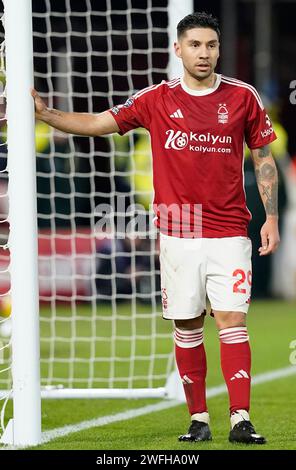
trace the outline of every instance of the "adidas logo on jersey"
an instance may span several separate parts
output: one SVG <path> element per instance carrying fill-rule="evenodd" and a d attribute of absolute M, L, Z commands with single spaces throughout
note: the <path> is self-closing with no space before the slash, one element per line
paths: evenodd
<path fill-rule="evenodd" d="M 177 109 L 175 112 L 170 115 L 170 117 L 175 118 L 183 118 L 183 115 L 180 109 Z"/>
<path fill-rule="evenodd" d="M 247 372 L 242 369 L 240 370 L 236 373 L 235 373 L 233 377 L 231 377 L 230 381 L 237 379 L 246 378 L 248 379 L 249 377 L 247 373 Z"/>

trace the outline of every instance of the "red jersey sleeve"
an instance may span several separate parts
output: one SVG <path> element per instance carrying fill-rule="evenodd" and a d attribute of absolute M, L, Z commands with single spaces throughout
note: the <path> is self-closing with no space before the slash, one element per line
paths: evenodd
<path fill-rule="evenodd" d="M 122 135 L 131 130 L 136 128 L 143 127 L 149 130 L 151 118 L 150 108 L 152 107 L 150 105 L 154 98 L 155 100 L 154 91 L 154 86 L 142 90 L 137 93 L 131 97 L 123 104 L 115 106 L 109 110 L 116 121 L 120 130 L 118 134 Z"/>
<path fill-rule="evenodd" d="M 266 145 L 274 141 L 277 137 L 273 129 L 271 121 L 263 105 L 259 95 L 253 86 L 251 90 L 247 90 L 246 109 L 246 115 L 245 138 L 247 144 L 250 149 L 255 149 Z"/>

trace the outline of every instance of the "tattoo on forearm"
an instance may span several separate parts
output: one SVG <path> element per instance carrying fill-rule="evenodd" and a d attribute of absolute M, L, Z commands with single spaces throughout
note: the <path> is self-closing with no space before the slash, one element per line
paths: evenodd
<path fill-rule="evenodd" d="M 266 195 L 265 209 L 267 215 L 276 215 L 278 214 L 277 193 L 278 191 L 277 184 L 272 184 L 270 188 L 266 187 L 264 193 L 262 194 Z"/>
<path fill-rule="evenodd" d="M 276 170 L 275 166 L 269 163 L 263 163 L 256 171 L 257 182 L 261 182 L 274 181 L 276 174 Z"/>
<path fill-rule="evenodd" d="M 277 215 L 278 211 L 278 185 L 277 172 L 275 164 L 265 163 L 258 167 L 255 172 L 259 190 L 261 195 L 266 212 L 267 215 Z"/>
<path fill-rule="evenodd" d="M 259 147 L 258 156 L 259 158 L 263 158 L 267 157 L 270 153 L 270 150 L 269 145 L 265 145 L 267 146 L 264 146 L 260 148 Z"/>

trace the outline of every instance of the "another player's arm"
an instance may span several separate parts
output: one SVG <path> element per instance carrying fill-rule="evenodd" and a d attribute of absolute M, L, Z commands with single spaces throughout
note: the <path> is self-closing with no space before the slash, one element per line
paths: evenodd
<path fill-rule="evenodd" d="M 268 145 L 251 150 L 251 153 L 254 165 L 256 178 L 259 191 L 266 213 L 266 221 L 262 227 L 260 232 L 262 245 L 259 249 L 260 255 L 266 255 L 275 252 L 278 247 L 280 240 L 278 228 L 278 176 L 275 162 Z"/>
<path fill-rule="evenodd" d="M 37 92 L 34 88 L 31 93 L 34 99 L 35 107 L 35 114 L 36 118 L 50 125 L 51 126 L 64 132 L 78 135 L 97 136 L 118 132 L 119 128 L 115 120 L 109 111 L 105 111 L 99 114 L 83 113 L 65 112 L 54 109 L 48 108 Z"/>

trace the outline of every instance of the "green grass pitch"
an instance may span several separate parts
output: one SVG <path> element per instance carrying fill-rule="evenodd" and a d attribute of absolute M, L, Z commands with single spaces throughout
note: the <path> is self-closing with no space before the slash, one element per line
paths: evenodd
<path fill-rule="evenodd" d="M 34 449 L 89 449 L 104 450 L 155 449 L 159 450 L 228 449 L 296 449 L 296 423 L 294 419 L 296 405 L 295 384 L 295 375 L 263 384 L 253 386 L 251 416 L 257 431 L 267 437 L 268 443 L 263 446 L 246 446 L 228 443 L 229 422 L 228 413 L 228 398 L 226 394 L 208 399 L 213 442 L 195 444 L 179 443 L 177 439 L 178 435 L 185 432 L 189 424 L 189 418 L 184 404 L 165 410 L 148 414 L 144 416 L 78 432 L 54 440 Z M 248 316 L 248 326 L 253 354 L 252 367 L 252 375 L 289 366 L 289 358 L 291 353 L 290 344 L 296 337 L 296 302 L 270 301 L 253 301 Z M 159 400 L 101 400 L 44 400 L 42 406 L 42 425 L 44 431 L 95 418 L 114 414 L 161 401 Z M 207 386 L 211 387 L 224 383 L 220 368 L 218 335 L 212 318 L 207 317 L 205 328 L 205 342 L 208 360 L 208 373 Z M 140 316 L 148 309 L 143 306 L 139 306 L 139 317 L 130 322 L 128 308 L 122 304 L 120 313 L 126 318 L 116 325 L 118 334 L 119 327 L 121 336 L 128 336 L 136 326 L 137 333 L 145 335 L 145 329 L 151 328 L 151 321 Z M 62 337 L 70 337 L 74 328 L 65 321 L 57 325 L 56 335 Z M 171 339 L 158 339 L 155 345 L 155 352 L 168 352 L 172 346 Z M 155 318 L 154 325 L 158 333 L 167 334 L 171 327 L 170 322 Z M 84 306 L 86 318 L 79 326 L 79 337 L 90 335 L 90 325 L 87 321 L 87 307 Z M 86 359 L 89 353 L 89 344 L 80 340 L 76 354 Z M 86 381 L 89 370 L 87 362 L 77 363 L 78 371 L 73 371 L 73 377 L 82 371 Z M 136 344 L 137 351 L 148 352 L 150 341 L 141 339 Z M 130 343 L 121 339 L 118 348 L 122 355 L 130 353 Z M 62 363 L 56 366 L 55 374 L 62 378 L 69 372 L 66 365 Z M 49 336 L 50 323 L 45 321 L 40 323 L 43 336 Z M 56 354 L 67 353 L 68 343 L 64 344 L 62 340 L 57 346 Z M 144 362 L 138 366 L 143 377 L 148 370 L 148 365 Z M 58 313 L 63 319 L 70 315 L 66 308 L 59 308 Z M 165 371 L 160 359 L 160 364 L 155 366 L 155 371 L 161 376 Z M 125 361 L 122 368 L 117 371 L 119 378 L 127 370 Z M 106 322 L 102 335 L 107 336 L 110 324 Z M 145 379 L 141 379 L 133 386 L 145 386 Z M 49 315 L 48 309 L 43 309 L 42 316 L 46 319 Z M 49 343 L 43 346 L 43 355 L 48 353 Z M 107 386 L 101 373 L 101 386 Z M 162 385 L 159 378 L 152 386 Z M 109 307 L 104 307 L 107 318 Z M 10 403 L 6 415 L 11 413 Z M 127 386 L 127 383 L 119 381 L 122 386 Z M 49 372 L 43 364 L 43 372 Z"/>

